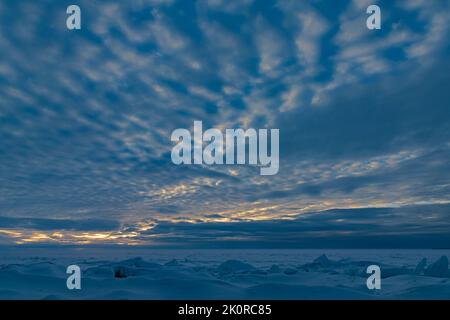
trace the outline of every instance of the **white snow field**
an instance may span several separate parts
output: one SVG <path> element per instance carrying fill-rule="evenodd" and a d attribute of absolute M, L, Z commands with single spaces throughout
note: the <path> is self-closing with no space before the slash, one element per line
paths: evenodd
<path fill-rule="evenodd" d="M 82 248 L 78 249 L 56 248 L 2 248 L 0 259 L 0 299 L 223 299 L 450 299 L 450 273 L 448 264 L 449 250 L 216 250 L 160 250 L 137 248 Z M 66 267 L 73 264 L 79 265 L 82 271 L 81 290 L 68 290 L 66 284 Z M 366 267 L 373 264 L 379 265 L 381 269 L 381 290 L 369 290 L 366 285 Z"/>

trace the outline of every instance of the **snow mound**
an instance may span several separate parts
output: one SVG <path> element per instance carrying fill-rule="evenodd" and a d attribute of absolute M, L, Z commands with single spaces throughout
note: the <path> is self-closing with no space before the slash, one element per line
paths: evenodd
<path fill-rule="evenodd" d="M 110 267 L 91 267 L 93 268 L 88 268 L 84 273 L 84 275 L 89 276 L 100 278 L 109 278 L 113 277 L 114 273 L 114 270 Z"/>
<path fill-rule="evenodd" d="M 252 271 L 251 270 L 251 274 L 256 275 L 267 275 L 268 273 L 268 272 L 263 270 L 257 269 Z"/>
<path fill-rule="evenodd" d="M 255 267 L 247 263 L 237 260 L 228 260 L 224 262 L 218 267 L 218 271 L 221 273 L 245 272 L 252 271 L 256 269 Z"/>
<path fill-rule="evenodd" d="M 298 284 L 267 283 L 266 283 L 265 284 L 261 284 L 250 287 L 245 290 L 248 297 L 252 299 L 286 299 L 290 300 L 295 299 L 306 300 L 317 299 L 321 300 L 328 299 L 340 300 L 347 299 L 370 299 L 371 296 L 351 289 L 338 287 L 318 286 L 309 286 Z"/>
<path fill-rule="evenodd" d="M 59 266 L 51 262 L 40 262 L 36 263 L 32 263 L 28 265 L 24 264 L 13 264 L 2 266 L 1 269 L 3 271 L 13 271 L 18 273 L 27 274 L 37 274 L 45 276 L 65 276 L 66 272 L 63 266 Z"/>
<path fill-rule="evenodd" d="M 412 273 L 411 270 L 406 267 L 395 267 L 391 268 L 386 268 L 382 269 L 381 274 L 381 278 L 385 279 L 386 278 L 402 275 L 407 275 Z"/>
<path fill-rule="evenodd" d="M 283 272 L 284 274 L 289 275 L 293 275 L 297 273 L 298 271 L 296 269 L 290 268 L 286 268 Z"/>

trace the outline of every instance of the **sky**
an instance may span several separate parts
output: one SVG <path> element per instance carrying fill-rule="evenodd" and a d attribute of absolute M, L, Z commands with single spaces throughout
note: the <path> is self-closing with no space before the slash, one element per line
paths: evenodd
<path fill-rule="evenodd" d="M 437 248 L 450 247 L 450 0 L 367 1 L 221 0 L 47 1 L 0 1 L 0 245 L 116 245 L 197 248 Z M 198 119 L 205 128 L 280 128 L 280 168 L 277 176 L 260 176 L 258 166 L 239 165 L 219 166 L 176 166 L 171 161 L 171 132 L 178 128 L 191 128 Z M 72 4 L 81 6 L 82 30 L 66 29 L 66 7 Z M 382 7 L 382 30 L 368 30 L 366 8 L 371 4 Z"/>

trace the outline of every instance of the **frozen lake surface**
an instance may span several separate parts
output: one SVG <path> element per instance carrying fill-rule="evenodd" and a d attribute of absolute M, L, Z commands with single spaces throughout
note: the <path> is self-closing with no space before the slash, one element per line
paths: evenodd
<path fill-rule="evenodd" d="M 122 247 L 118 248 L 2 248 L 0 259 L 0 298 L 5 299 L 450 299 L 450 272 L 448 266 L 449 250 L 260 250 L 168 250 Z M 80 265 L 82 272 L 82 290 L 69 291 L 66 286 L 66 267 L 73 264 Z M 381 266 L 382 290 L 368 290 L 366 284 L 366 267 L 373 264 Z"/>

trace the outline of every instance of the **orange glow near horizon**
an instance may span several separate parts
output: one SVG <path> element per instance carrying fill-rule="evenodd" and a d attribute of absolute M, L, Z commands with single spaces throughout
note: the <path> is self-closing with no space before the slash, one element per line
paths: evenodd
<path fill-rule="evenodd" d="M 213 216 L 208 212 L 193 214 L 188 218 L 184 216 L 166 216 L 158 217 L 156 221 L 175 224 L 180 223 L 236 223 L 248 221 L 294 220 L 305 214 L 333 209 L 355 209 L 393 207 L 399 207 L 413 203 L 415 199 L 405 199 L 397 202 L 375 201 L 370 201 L 364 204 L 352 199 L 341 199 L 339 200 L 329 200 L 305 205 L 299 210 L 296 201 L 279 204 L 271 204 L 259 202 L 243 204 L 236 208 L 215 212 Z M 44 231 L 29 229 L 0 229 L 0 235 L 11 239 L 17 244 L 42 243 L 77 244 L 83 245 L 96 244 L 148 245 L 152 240 L 162 237 L 157 234 L 147 233 L 159 224 L 153 220 L 128 223 L 122 229 L 107 231 L 80 231 L 60 230 Z M 420 202 L 420 204 L 448 204 L 448 201 L 434 201 L 429 203 Z"/>

